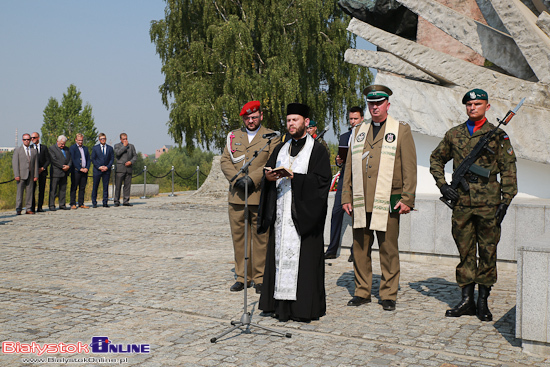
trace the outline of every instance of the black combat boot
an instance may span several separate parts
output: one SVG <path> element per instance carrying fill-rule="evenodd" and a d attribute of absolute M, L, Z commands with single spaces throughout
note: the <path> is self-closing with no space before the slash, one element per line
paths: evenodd
<path fill-rule="evenodd" d="M 447 310 L 445 316 L 448 317 L 459 317 L 463 315 L 476 315 L 476 309 L 475 305 L 474 296 L 475 282 L 467 285 L 462 288 L 462 299 L 453 309 Z"/>
<path fill-rule="evenodd" d="M 479 284 L 478 292 L 477 309 L 477 316 L 479 320 L 484 321 L 492 321 L 493 317 L 488 307 L 488 298 L 490 293 L 491 287 L 487 287 Z"/>

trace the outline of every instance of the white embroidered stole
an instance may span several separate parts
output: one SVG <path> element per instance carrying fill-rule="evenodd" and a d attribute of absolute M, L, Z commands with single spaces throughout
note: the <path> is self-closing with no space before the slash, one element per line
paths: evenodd
<path fill-rule="evenodd" d="M 352 151 L 352 186 L 353 224 L 353 228 L 366 228 L 366 212 L 363 185 L 363 168 L 362 163 L 364 146 L 370 125 L 371 124 L 363 123 L 361 125 L 355 127 L 353 132 L 357 129 L 357 134 L 353 135 L 350 143 Z"/>
<path fill-rule="evenodd" d="M 387 228 L 387 222 L 390 210 L 390 199 L 395 160 L 397 146 L 399 126 L 399 122 L 388 115 L 385 125 L 386 125 L 382 144 L 380 161 L 374 198 L 373 209 L 370 226 L 370 230 L 382 231 L 385 232 Z"/>
<path fill-rule="evenodd" d="M 296 300 L 298 274 L 299 266 L 301 242 L 300 236 L 297 232 L 291 215 L 292 198 L 291 179 L 287 178 L 282 178 L 276 181 L 277 193 L 277 202 L 275 228 L 275 264 L 276 268 L 275 277 L 275 285 L 274 298 L 278 300 Z M 276 167 L 281 167 L 290 168 L 294 173 L 303 174 L 307 174 L 311 154 L 314 144 L 314 140 L 311 136 L 307 135 L 305 145 L 295 158 L 290 156 L 291 140 L 287 141 L 280 150 L 277 158 Z"/>

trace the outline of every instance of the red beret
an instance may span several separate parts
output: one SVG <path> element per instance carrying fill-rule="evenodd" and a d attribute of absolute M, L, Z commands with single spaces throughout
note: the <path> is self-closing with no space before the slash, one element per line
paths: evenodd
<path fill-rule="evenodd" d="M 250 101 L 244 105 L 240 113 L 240 117 L 241 116 L 253 113 L 254 112 L 259 111 L 260 107 L 260 101 Z"/>

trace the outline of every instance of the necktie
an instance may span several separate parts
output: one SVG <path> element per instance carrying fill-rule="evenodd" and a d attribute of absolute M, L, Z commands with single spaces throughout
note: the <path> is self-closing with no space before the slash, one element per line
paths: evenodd
<path fill-rule="evenodd" d="M 104 156 L 105 154 L 105 147 L 106 146 L 102 145 L 102 150 Z"/>
<path fill-rule="evenodd" d="M 26 147 L 25 150 L 26 150 L 27 160 L 30 161 L 30 152 L 28 147 Z"/>
<path fill-rule="evenodd" d="M 66 154 L 64 150 L 62 148 L 61 151 L 65 158 L 66 158 Z"/>
<path fill-rule="evenodd" d="M 37 144 L 35 145 L 37 150 L 38 154 L 40 153 L 40 144 Z"/>

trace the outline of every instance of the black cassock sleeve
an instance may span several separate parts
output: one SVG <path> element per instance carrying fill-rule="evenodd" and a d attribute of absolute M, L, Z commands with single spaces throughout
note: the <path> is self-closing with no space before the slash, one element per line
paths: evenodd
<path fill-rule="evenodd" d="M 258 234 L 266 233 L 274 222 L 275 218 L 277 193 L 276 190 L 276 182 L 266 180 L 264 171 L 260 187 L 261 189 L 260 203 L 259 203 L 257 223 L 257 230 Z M 275 168 L 277 156 L 281 148 L 284 143 L 281 143 L 276 147 L 266 163 L 265 167 Z"/>

